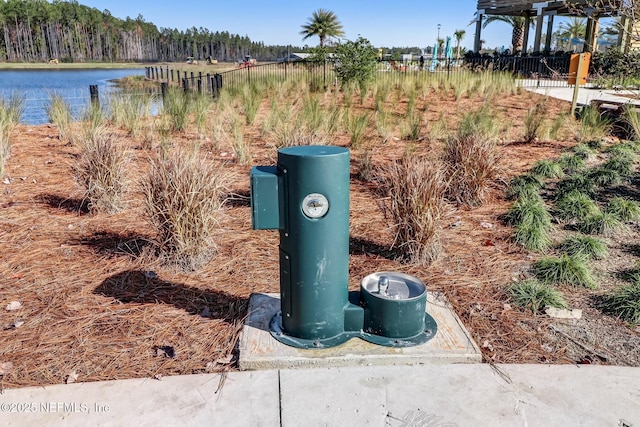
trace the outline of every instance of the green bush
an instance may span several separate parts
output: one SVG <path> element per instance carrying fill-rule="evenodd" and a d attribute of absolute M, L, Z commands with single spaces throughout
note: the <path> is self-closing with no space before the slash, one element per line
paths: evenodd
<path fill-rule="evenodd" d="M 514 304 L 518 306 L 528 308 L 532 310 L 533 314 L 537 314 L 541 310 L 548 306 L 566 309 L 567 305 L 562 295 L 559 291 L 537 281 L 533 279 L 518 282 L 512 285 L 508 288 L 508 292 Z"/>
<path fill-rule="evenodd" d="M 357 41 L 349 41 L 337 45 L 334 57 L 335 63 L 335 72 L 341 84 L 357 83 L 361 90 L 370 82 L 374 75 L 377 63 L 377 51 L 366 38 L 358 37 Z"/>

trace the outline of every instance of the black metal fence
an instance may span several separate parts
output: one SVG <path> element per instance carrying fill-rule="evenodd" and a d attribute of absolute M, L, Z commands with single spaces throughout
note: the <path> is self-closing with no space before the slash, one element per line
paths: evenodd
<path fill-rule="evenodd" d="M 514 56 L 508 57 L 504 56 L 450 59 L 438 59 L 432 58 L 421 61 L 378 61 L 376 68 L 376 77 L 400 81 L 408 76 L 427 79 L 446 79 L 471 72 L 509 72 L 524 86 L 549 87 L 568 87 L 568 77 L 570 56 L 562 56 L 538 56 L 526 57 Z M 160 67 L 146 67 L 146 78 L 180 85 L 186 90 L 194 90 L 215 96 L 222 87 L 236 89 L 251 83 L 273 83 L 282 82 L 292 79 L 302 79 L 309 83 L 313 89 L 321 89 L 337 83 L 333 62 L 323 62 L 293 61 L 287 62 L 269 63 L 245 66 L 214 74 L 189 72 Z"/>

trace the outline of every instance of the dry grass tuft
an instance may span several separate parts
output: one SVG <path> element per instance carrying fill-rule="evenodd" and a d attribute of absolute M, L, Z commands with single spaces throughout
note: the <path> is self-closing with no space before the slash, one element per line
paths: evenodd
<path fill-rule="evenodd" d="M 496 147 L 496 138 L 498 127 L 489 110 L 484 107 L 464 116 L 457 134 L 449 137 L 446 142 L 443 158 L 446 166 L 445 171 L 446 179 L 452 184 L 448 187 L 447 194 L 448 198 L 459 205 L 478 206 L 484 202 L 490 182 L 494 179 L 499 171 L 499 157 Z"/>
<path fill-rule="evenodd" d="M 167 158 L 156 158 L 151 161 L 150 171 L 142 185 L 144 195 L 147 218 L 156 233 L 156 244 L 160 254 L 164 259 L 187 270 L 193 270 L 203 265 L 215 254 L 217 247 L 212 237 L 212 233 L 218 225 L 223 212 L 225 188 L 225 179 L 221 168 L 205 162 L 195 153 L 175 152 Z"/>
<path fill-rule="evenodd" d="M 386 193 L 389 198 L 389 211 L 393 220 L 396 235 L 394 244 L 397 248 L 402 258 L 414 264 L 427 266 L 437 259 L 442 249 L 440 240 L 441 222 L 447 211 L 447 207 L 444 195 L 447 187 L 442 170 L 432 163 L 420 158 L 406 156 L 402 159 L 391 163 L 386 174 L 383 178 Z"/>
<path fill-rule="evenodd" d="M 80 145 L 81 152 L 75 167 L 75 175 L 77 180 L 84 188 L 84 199 L 88 201 L 89 208 L 94 212 L 114 213 L 122 209 L 122 197 L 127 187 L 127 180 L 124 173 L 130 160 L 122 147 L 117 137 L 113 134 L 102 131 L 94 133 Z"/>

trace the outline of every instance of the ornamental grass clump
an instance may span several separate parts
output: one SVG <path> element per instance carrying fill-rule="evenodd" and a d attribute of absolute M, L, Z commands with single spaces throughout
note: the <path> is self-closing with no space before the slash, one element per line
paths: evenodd
<path fill-rule="evenodd" d="M 595 183 L 591 178 L 588 173 L 581 173 L 569 176 L 559 181 L 557 184 L 555 195 L 556 195 L 556 199 L 560 199 L 572 192 L 576 191 L 592 196 L 596 193 Z"/>
<path fill-rule="evenodd" d="M 196 153 L 175 152 L 164 158 L 155 158 L 151 160 L 149 172 L 142 184 L 142 189 L 145 199 L 146 218 L 155 231 L 155 245 L 161 258 L 186 270 L 193 270 L 207 263 L 216 252 L 217 247 L 213 235 L 219 225 L 224 209 L 226 189 L 226 181 L 223 170 L 217 165 L 209 163 Z"/>
<path fill-rule="evenodd" d="M 538 194 L 544 183 L 542 181 L 539 177 L 533 174 L 525 174 L 513 178 L 510 182 L 507 192 L 507 197 L 511 199 L 516 199 L 526 197 L 530 197 L 534 194 Z"/>
<path fill-rule="evenodd" d="M 84 199 L 88 204 L 89 209 L 93 212 L 112 213 L 118 212 L 122 207 L 122 198 L 128 185 L 126 171 L 129 164 L 129 158 L 116 135 L 101 130 L 93 132 L 89 138 L 82 140 L 79 144 L 81 151 L 74 169 L 77 181 L 84 187 Z"/>
<path fill-rule="evenodd" d="M 534 263 L 532 267 L 533 273 L 540 282 L 550 285 L 567 285 L 578 288 L 582 288 L 596 289 L 597 285 L 595 280 L 584 257 L 578 256 L 561 255 L 560 257 L 545 257 Z"/>
<path fill-rule="evenodd" d="M 607 314 L 614 316 L 630 324 L 632 327 L 640 324 L 640 281 L 635 281 L 634 283 L 624 286 L 614 293 L 603 298 L 602 305 L 602 311 Z"/>
<path fill-rule="evenodd" d="M 51 94 L 47 108 L 47 115 L 50 123 L 58 127 L 59 140 L 65 140 L 72 143 L 71 138 L 73 134 L 70 129 L 73 120 L 69 103 L 61 95 L 55 94 Z"/>
<path fill-rule="evenodd" d="M 394 246 L 397 250 L 400 258 L 413 264 L 427 266 L 436 260 L 441 251 L 440 235 L 441 231 L 441 222 L 447 211 L 447 206 L 444 196 L 446 185 L 442 171 L 435 165 L 421 158 L 407 156 L 400 160 L 393 162 L 382 177 L 385 192 L 389 198 L 389 210 L 395 232 Z"/>
<path fill-rule="evenodd" d="M 604 167 L 598 167 L 587 172 L 587 176 L 597 187 L 604 188 L 615 187 L 620 185 L 623 181 L 622 177 L 618 171 Z"/>
<path fill-rule="evenodd" d="M 590 215 L 580 221 L 576 222 L 576 228 L 581 232 L 585 234 L 593 234 L 602 235 L 606 237 L 612 235 L 617 231 L 625 229 L 626 227 L 623 221 L 621 221 L 617 214 L 609 211 L 604 211 L 598 214 Z"/>
<path fill-rule="evenodd" d="M 531 174 L 539 178 L 544 179 L 549 179 L 560 178 L 564 176 L 563 168 L 561 164 L 555 161 L 544 159 L 535 162 L 531 170 Z"/>
<path fill-rule="evenodd" d="M 16 94 L 7 101 L 0 98 L 0 177 L 4 172 L 4 162 L 10 157 L 11 151 L 10 135 L 14 128 L 19 124 L 21 116 L 24 110 L 24 98 Z"/>
<path fill-rule="evenodd" d="M 629 178 L 633 174 L 634 170 L 634 157 L 624 154 L 620 154 L 616 153 L 611 155 L 609 159 L 601 165 L 602 168 L 613 171 L 617 172 L 622 178 Z"/>
<path fill-rule="evenodd" d="M 605 211 L 610 213 L 617 217 L 621 221 L 626 223 L 629 222 L 636 222 L 640 220 L 640 206 L 637 202 L 620 197 L 614 197 L 609 202 L 605 209 Z"/>
<path fill-rule="evenodd" d="M 163 101 L 162 114 L 166 115 L 169 119 L 170 126 L 171 130 L 179 132 L 184 130 L 187 124 L 191 107 L 191 101 L 188 93 L 180 88 L 174 87 L 170 87 L 165 94 Z"/>
<path fill-rule="evenodd" d="M 476 111 L 466 114 L 462 119 L 456 134 L 447 138 L 443 158 L 445 166 L 445 178 L 452 184 L 448 186 L 447 195 L 448 199 L 459 205 L 478 206 L 484 202 L 489 185 L 499 171 L 499 157 L 496 147 L 496 141 L 499 128 L 492 113 L 486 106 Z"/>
<path fill-rule="evenodd" d="M 583 257 L 587 259 L 605 259 L 608 255 L 608 249 L 606 243 L 600 239 L 590 236 L 580 235 L 569 237 L 558 246 L 558 250 L 569 256 L 574 256 Z"/>
<path fill-rule="evenodd" d="M 640 112 L 638 112 L 636 108 L 629 106 L 625 108 L 625 112 L 624 116 L 626 121 L 629 125 L 632 132 L 631 139 L 636 140 L 634 141 L 640 142 Z"/>
<path fill-rule="evenodd" d="M 613 128 L 613 124 L 611 119 L 601 114 L 597 107 L 585 106 L 582 110 L 580 116 L 580 125 L 577 137 L 580 141 L 584 141 L 604 138 L 610 135 Z"/>
<path fill-rule="evenodd" d="M 587 161 L 591 159 L 595 156 L 595 151 L 586 144 L 584 142 L 573 147 L 571 150 L 574 154 L 576 156 L 580 158 L 585 161 Z"/>
<path fill-rule="evenodd" d="M 585 166 L 585 161 L 581 157 L 574 154 L 564 153 L 558 158 L 558 162 L 561 166 L 565 174 L 570 174 L 575 173 L 581 171 Z"/>
<path fill-rule="evenodd" d="M 556 203 L 556 215 L 563 220 L 568 221 L 584 221 L 587 217 L 598 215 L 601 213 L 600 209 L 594 200 L 589 195 L 579 191 L 573 190 L 562 196 Z"/>
<path fill-rule="evenodd" d="M 145 95 L 119 94 L 110 99 L 110 104 L 111 118 L 116 125 L 122 127 L 126 130 L 133 136 L 140 136 L 143 125 L 143 118 L 148 116 L 151 112 L 152 100 L 151 96 Z"/>
<path fill-rule="evenodd" d="M 534 251 L 545 251 L 552 245 L 552 240 L 550 236 L 551 227 L 551 217 L 539 195 L 536 197 L 527 197 L 516 200 L 506 215 L 506 223 L 513 226 L 515 229 L 513 237 L 514 241 L 527 249 Z"/>
<path fill-rule="evenodd" d="M 529 109 L 525 115 L 524 124 L 525 129 L 524 140 L 525 143 L 530 143 L 536 141 L 539 137 L 540 129 L 545 119 L 547 110 L 547 101 L 544 97 L 543 100 L 536 103 L 536 105 Z"/>
<path fill-rule="evenodd" d="M 530 279 L 515 283 L 507 288 L 509 295 L 514 304 L 518 306 L 530 309 L 534 315 L 547 307 L 566 308 L 567 305 L 560 291 L 541 283 L 534 279 Z"/>

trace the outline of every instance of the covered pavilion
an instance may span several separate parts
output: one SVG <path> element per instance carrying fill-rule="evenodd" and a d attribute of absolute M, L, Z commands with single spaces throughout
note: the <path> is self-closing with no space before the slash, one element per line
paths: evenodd
<path fill-rule="evenodd" d="M 623 33 L 618 37 L 618 46 L 625 51 L 635 46 L 632 40 L 633 21 L 626 16 L 621 14 L 623 0 L 611 0 L 594 2 L 593 0 L 569 0 L 536 2 L 524 0 L 478 0 L 475 22 L 476 28 L 474 46 L 474 52 L 479 53 L 481 49 L 481 38 L 483 18 L 487 15 L 520 16 L 525 18 L 523 55 L 526 52 L 530 35 L 531 21 L 535 18 L 535 36 L 532 53 L 539 54 L 543 51 L 542 46 L 542 31 L 545 17 L 547 21 L 547 29 L 544 45 L 547 52 L 551 46 L 554 16 L 580 17 L 587 18 L 587 23 L 584 47 L 584 52 L 593 52 L 596 48 L 599 18 L 621 16 Z"/>

